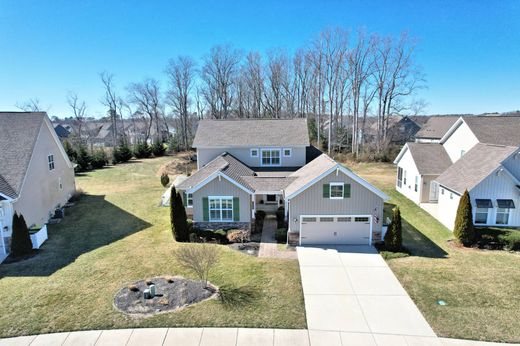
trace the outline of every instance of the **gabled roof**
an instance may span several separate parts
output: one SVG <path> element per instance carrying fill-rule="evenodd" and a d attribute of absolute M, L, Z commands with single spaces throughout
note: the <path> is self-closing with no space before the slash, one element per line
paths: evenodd
<path fill-rule="evenodd" d="M 451 127 L 455 123 L 459 116 L 431 116 L 428 120 L 422 127 L 415 135 L 416 138 L 441 139 L 444 135 Z"/>
<path fill-rule="evenodd" d="M 464 122 L 468 125 L 474 134 L 481 143 L 485 143 L 512 146 L 520 146 L 520 116 L 468 116 L 463 118 Z"/>
<path fill-rule="evenodd" d="M 439 184 L 449 189 L 462 194 L 466 189 L 471 190 L 497 169 L 501 168 L 501 164 L 509 157 L 513 154 L 518 151 L 518 147 L 497 145 L 478 143 L 462 157 L 452 165 L 436 179 Z"/>
<path fill-rule="evenodd" d="M 12 198 L 16 198 L 20 192 L 38 135 L 46 116 L 46 112 L 0 112 L 0 193 Z"/>
<path fill-rule="evenodd" d="M 452 163 L 445 149 L 441 144 L 429 143 L 415 143 L 411 142 L 406 144 L 406 146 L 410 152 L 420 175 L 438 175 L 444 172 Z"/>
<path fill-rule="evenodd" d="M 207 147 L 259 146 L 267 146 L 271 147 L 276 146 L 307 146 L 310 144 L 306 119 L 298 118 L 293 119 L 244 119 L 222 120 L 200 120 L 192 146 L 196 148 Z"/>

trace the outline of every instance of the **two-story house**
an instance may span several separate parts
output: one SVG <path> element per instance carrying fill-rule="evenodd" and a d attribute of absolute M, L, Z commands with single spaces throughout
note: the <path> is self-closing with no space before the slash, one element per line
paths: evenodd
<path fill-rule="evenodd" d="M 458 118 L 449 128 L 443 124 L 437 127 L 445 129 L 442 134 L 437 131 L 431 131 L 430 142 L 419 141 L 415 143 L 408 143 L 404 146 L 394 162 L 397 166 L 396 190 L 427 210 L 449 229 L 453 229 L 457 210 L 460 198 L 466 189 L 469 191 L 473 208 L 474 224 L 478 226 L 520 226 L 520 116 L 464 116 Z"/>
<path fill-rule="evenodd" d="M 310 146 L 307 123 L 305 119 L 255 119 L 251 120 L 200 120 L 193 145 L 197 150 L 198 170 L 175 188 L 183 192 L 186 209 L 197 227 L 216 229 L 226 227 L 250 228 L 258 209 L 271 213 L 280 207 L 284 207 L 289 233 L 301 244 L 369 244 L 381 238 L 383 211 L 383 204 L 388 196 L 325 154 L 313 155 L 316 149 Z"/>

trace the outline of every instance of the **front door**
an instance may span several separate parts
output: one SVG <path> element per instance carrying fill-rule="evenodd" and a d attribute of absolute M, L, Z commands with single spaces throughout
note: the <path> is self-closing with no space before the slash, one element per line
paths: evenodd
<path fill-rule="evenodd" d="M 438 200 L 439 187 L 438 183 L 437 183 L 433 181 L 430 184 L 430 193 L 429 200 L 432 202 L 437 202 Z"/>

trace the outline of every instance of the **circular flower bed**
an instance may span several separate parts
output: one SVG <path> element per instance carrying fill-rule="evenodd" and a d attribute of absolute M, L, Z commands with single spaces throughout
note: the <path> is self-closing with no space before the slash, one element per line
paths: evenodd
<path fill-rule="evenodd" d="M 121 289 L 116 295 L 114 300 L 114 304 L 117 309 L 127 314 L 148 315 L 164 312 L 174 311 L 182 308 L 215 297 L 218 291 L 216 287 L 208 283 L 207 288 L 202 281 L 191 280 L 178 276 L 172 277 L 158 277 L 147 280 L 141 280 Z M 152 285 L 155 285 L 155 297 L 146 299 L 143 292 Z"/>

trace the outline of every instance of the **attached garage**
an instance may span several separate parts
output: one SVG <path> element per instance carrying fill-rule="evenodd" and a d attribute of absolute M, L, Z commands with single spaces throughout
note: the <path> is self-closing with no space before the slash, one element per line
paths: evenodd
<path fill-rule="evenodd" d="M 371 244 L 372 240 L 372 215 L 302 215 L 300 218 L 300 245 L 329 245 L 333 244 L 342 245 L 364 245 Z"/>

